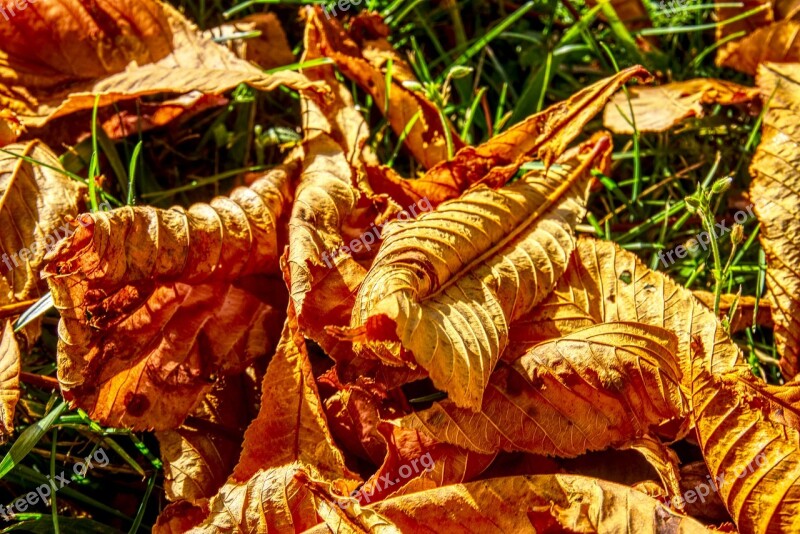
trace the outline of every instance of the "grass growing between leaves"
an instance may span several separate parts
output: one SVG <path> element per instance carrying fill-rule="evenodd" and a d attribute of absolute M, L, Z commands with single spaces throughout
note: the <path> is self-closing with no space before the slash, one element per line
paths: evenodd
<path fill-rule="evenodd" d="M 424 92 L 467 142 L 478 144 L 528 116 L 627 66 L 642 64 L 663 82 L 712 77 L 753 85 L 746 76 L 714 66 L 714 26 L 711 4 L 686 3 L 670 16 L 656 13 L 654 29 L 629 28 L 616 17 L 608 4 L 592 7 L 579 2 L 421 2 L 417 0 L 368 0 L 365 7 L 379 11 L 391 28 L 393 44 L 408 53 L 420 86 L 410 88 Z M 731 232 L 714 241 L 714 245 L 664 266 L 658 253 L 675 249 L 721 220 L 728 220 L 747 205 L 748 163 L 759 140 L 760 110 L 716 106 L 702 118 L 689 120 L 664 133 L 616 135 L 611 176 L 598 175 L 600 187 L 590 200 L 588 222 L 577 230 L 615 242 L 636 253 L 654 270 L 664 271 L 689 289 L 756 297 L 764 292 L 765 259 L 757 238 L 759 227 L 754 219 L 744 222 L 742 239 L 731 241 Z M 2 448 L 0 504 L 10 504 L 101 446 L 112 461 L 83 477 L 73 474 L 70 485 L 57 492 L 49 513 L 19 513 L 20 524 L 0 524 L 1 531 L 111 532 L 148 530 L 164 505 L 158 444 L 151 434 L 101 427 L 80 410 L 69 410 L 56 392 L 56 313 L 45 314 L 42 339 L 23 359 L 22 396 L 17 409 L 17 437 Z M 86 140 L 66 150 L 61 159 L 71 177 L 89 182 L 95 209 L 101 196 L 116 205 L 184 206 L 228 191 L 246 175 L 270 168 L 282 160 L 282 152 L 300 142 L 297 96 L 287 89 L 265 94 L 243 85 L 231 92 L 228 103 L 177 124 L 112 142 L 99 127 Z M 295 15 L 298 5 L 319 2 L 263 1 L 182 0 L 173 2 L 203 29 L 270 7 L 282 20 L 297 57 L 302 48 L 302 25 Z M 354 85 L 350 87 L 370 128 L 369 143 L 379 158 L 407 176 L 420 171 L 380 111 L 387 102 L 377 102 Z M 780 382 L 772 334 L 754 326 L 736 337 L 755 373 L 774 383 Z M 710 194 L 712 186 L 731 176 L 735 186 Z M 599 117 L 584 132 L 585 139 L 603 127 Z M 298 70 L 312 66 L 296 63 L 271 70 Z M 388 68 L 386 84 L 390 87 L 392 71 Z"/>

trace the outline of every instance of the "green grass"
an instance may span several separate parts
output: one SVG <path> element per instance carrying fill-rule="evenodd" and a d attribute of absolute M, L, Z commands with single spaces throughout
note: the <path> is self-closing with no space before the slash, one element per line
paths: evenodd
<path fill-rule="evenodd" d="M 464 0 L 448 10 L 443 3 L 414 0 L 368 0 L 365 4 L 383 13 L 392 30 L 392 41 L 411 57 L 412 67 L 428 90 L 439 92 L 454 66 L 470 67 L 452 82 L 452 93 L 440 109 L 470 143 L 482 142 L 535 112 L 618 70 L 640 62 L 663 82 L 715 76 L 752 86 L 753 79 L 713 64 L 715 46 L 711 5 L 690 1 L 673 17 L 655 13 L 656 28 L 638 32 L 627 28 L 605 7 L 588 8 L 581 2 L 532 1 L 518 3 Z M 746 203 L 749 159 L 758 143 L 760 118 L 739 107 L 717 107 L 700 119 L 690 119 L 668 133 L 615 136 L 612 173 L 598 177 L 602 187 L 591 199 L 588 220 L 578 231 L 612 240 L 635 252 L 652 268 L 661 270 L 691 288 L 757 295 L 764 289 L 764 260 L 755 219 L 744 224 L 745 239 L 733 255 L 729 235 L 719 240 L 718 261 L 705 250 L 664 267 L 657 252 L 674 249 L 703 230 L 703 215 L 687 211 L 684 199 L 718 179 L 732 175 L 733 186 L 708 204 L 705 221 L 731 215 Z M 6 504 L 34 489 L 47 475 L 69 467 L 71 462 L 102 446 L 112 458 L 108 468 L 96 468 L 59 492 L 51 509 L 41 506 L 28 519 L 25 529 L 68 532 L 147 531 L 165 503 L 157 443 L 151 434 L 102 428 L 81 412 L 67 409 L 42 381 L 55 378 L 55 314 L 45 316 L 42 340 L 24 357 L 23 395 L 17 410 L 18 437 L 0 450 L 0 504 Z M 88 183 L 100 198 L 115 204 L 186 205 L 222 194 L 241 183 L 243 172 L 263 170 L 280 162 L 285 148 L 300 140 L 298 98 L 287 90 L 261 95 L 244 86 L 232 91 L 228 105 L 210 110 L 181 125 L 143 133 L 114 143 L 98 131 L 61 158 L 71 178 Z M 300 51 L 303 30 L 296 13 L 299 1 L 253 2 L 210 0 L 177 0 L 173 2 L 205 29 L 226 21 L 226 12 L 234 18 L 270 8 L 280 15 L 295 51 Z M 385 102 L 375 102 L 353 85 L 353 93 L 372 131 L 371 144 L 380 159 L 411 177 L 421 171 L 381 115 Z M 777 358 L 771 334 L 756 327 L 737 337 L 755 372 L 773 382 L 781 380 L 773 361 Z M 647 35 L 654 46 L 643 53 L 636 44 Z M 599 118 L 587 127 L 585 137 L 602 128 Z M 718 284 L 711 273 L 728 264 Z M 101 189 L 96 181 L 99 175 L 107 177 Z"/>

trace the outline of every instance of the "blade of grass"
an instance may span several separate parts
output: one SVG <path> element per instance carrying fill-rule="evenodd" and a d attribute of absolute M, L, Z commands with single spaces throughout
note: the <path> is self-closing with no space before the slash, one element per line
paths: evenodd
<path fill-rule="evenodd" d="M 46 415 L 46 416 L 28 427 L 22 432 L 6 454 L 0 463 L 0 480 L 23 460 L 31 450 L 50 429 L 53 423 L 67 408 L 67 404 L 62 401 Z"/>

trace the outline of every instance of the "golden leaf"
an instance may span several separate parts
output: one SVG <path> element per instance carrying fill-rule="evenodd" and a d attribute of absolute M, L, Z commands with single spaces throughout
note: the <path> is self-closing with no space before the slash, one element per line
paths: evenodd
<path fill-rule="evenodd" d="M 605 127 L 616 133 L 629 135 L 634 133 L 630 108 L 632 106 L 637 130 L 641 132 L 662 132 L 670 129 L 686 118 L 703 116 L 703 106 L 713 104 L 730 105 L 748 102 L 757 98 L 759 90 L 717 79 L 706 78 L 676 82 L 653 87 L 634 87 L 629 89 L 630 104 L 625 94 L 617 93 L 606 105 L 603 119 Z"/>
<path fill-rule="evenodd" d="M 793 1 L 745 0 L 737 6 L 717 2 L 717 19 L 726 23 L 717 25 L 717 42 L 725 40 L 718 49 L 716 57 L 716 64 L 738 70 L 751 75 L 756 75 L 759 64 L 767 62 L 796 62 L 800 57 L 800 41 L 796 38 L 800 27 L 796 19 L 798 8 Z M 732 41 L 729 38 L 741 32 L 745 35 Z M 744 14 L 758 8 L 762 8 L 744 18 Z M 728 24 L 729 20 L 738 16 L 740 20 Z"/>
<path fill-rule="evenodd" d="M 290 303 L 287 319 L 278 348 L 270 363 L 263 381 L 259 414 L 252 422 L 245 433 L 241 456 L 232 476 L 232 480 L 246 481 L 258 471 L 283 466 L 296 461 L 306 465 L 313 465 L 320 475 L 329 480 L 341 478 L 357 478 L 345 467 L 343 456 L 334 443 L 328 427 L 306 349 L 306 343 L 299 330 L 295 311 Z"/>
<path fill-rule="evenodd" d="M 280 21 L 275 13 L 257 13 L 204 32 L 205 37 L 216 38 L 225 37 L 227 45 L 238 57 L 254 63 L 266 70 L 294 63 L 295 59 Z M 258 37 L 234 38 L 238 35 L 247 34 L 251 32 L 259 32 Z"/>
<path fill-rule="evenodd" d="M 388 194 L 404 207 L 425 198 L 435 206 L 442 202 L 459 196 L 470 187 L 479 182 L 495 187 L 502 186 L 516 173 L 524 162 L 531 159 L 544 159 L 546 166 L 553 162 L 581 132 L 584 126 L 600 111 L 607 101 L 623 84 L 632 79 L 647 81 L 650 75 L 640 65 L 626 69 L 611 77 L 602 80 L 578 92 L 568 99 L 530 117 L 476 147 L 468 146 L 457 152 L 452 160 L 441 162 L 418 179 L 412 180 L 403 179 L 389 169 L 371 169 L 370 182 L 376 192 Z"/>
<path fill-rule="evenodd" d="M 173 7 L 159 0 L 52 0 L 37 6 L 31 3 L 15 14 L 13 24 L 0 24 L 0 104 L 15 111 L 24 125 L 38 128 L 54 118 L 94 107 L 96 95 L 100 95 L 99 106 L 106 106 L 122 100 L 160 93 L 199 91 L 210 94 L 218 94 L 245 82 L 258 89 L 271 90 L 283 83 L 301 90 L 315 87 L 300 74 L 288 72 L 271 75 L 238 58 L 226 48 L 201 35 L 197 28 Z"/>
<path fill-rule="evenodd" d="M 390 56 L 393 61 L 391 82 L 387 84 L 384 61 L 388 58 L 376 52 L 375 48 L 389 48 L 385 38 L 388 34 L 388 28 L 373 14 L 362 15 L 354 22 L 350 34 L 346 33 L 340 23 L 335 19 L 324 16 L 321 6 L 306 11 L 307 23 L 317 35 L 323 55 L 332 59 L 343 74 L 354 81 L 372 96 L 398 136 L 402 134 L 411 122 L 415 121 L 405 137 L 405 144 L 423 167 L 429 168 L 447 159 L 447 149 L 443 128 L 453 128 L 449 121 L 445 126 L 435 105 L 422 94 L 408 89 L 402 82 L 416 81 L 406 63 L 395 53 Z M 451 135 L 455 150 L 460 149 L 465 145 L 456 132 L 452 130 Z M 373 33 L 373 35 L 360 35 L 358 41 L 367 40 L 357 43 L 353 34 L 357 29 L 362 33 Z"/>
<path fill-rule="evenodd" d="M 240 460 L 230 478 L 208 505 L 208 516 L 195 532 L 217 532 L 237 529 L 254 532 L 300 532 L 318 523 L 316 499 L 305 482 L 309 477 L 334 482 L 337 487 L 348 491 L 354 487 L 356 478 L 345 466 L 343 456 L 333 443 L 324 415 L 302 335 L 299 331 L 294 310 L 290 305 L 280 344 L 267 370 L 262 386 L 261 409 L 246 431 Z"/>
<path fill-rule="evenodd" d="M 419 532 L 429 530 L 432 524 L 439 531 L 451 533 L 484 532 L 562 532 L 581 533 L 614 532 L 659 533 L 663 532 L 704 533 L 709 531 L 698 522 L 670 510 L 652 498 L 629 487 L 589 477 L 556 474 L 497 478 L 429 490 L 388 499 L 368 508 L 390 521 L 402 532 Z"/>
<path fill-rule="evenodd" d="M 438 441 L 450 443 L 478 452 L 519 451 L 571 458 L 588 451 L 601 450 L 651 433 L 661 424 L 683 416 L 688 409 L 680 389 L 681 376 L 676 357 L 677 339 L 673 334 L 661 328 L 633 323 L 607 323 L 585 328 L 565 337 L 539 344 L 512 364 L 502 366 L 493 373 L 485 394 L 480 414 L 475 414 L 448 400 L 437 403 L 430 409 L 412 414 L 401 421 L 400 425 L 427 432 Z"/>
<path fill-rule="evenodd" d="M 20 398 L 19 380 L 21 355 L 10 320 L 6 321 L 0 338 L 0 442 L 4 442 L 12 435 L 14 428 L 14 416 L 16 405 Z"/>
<path fill-rule="evenodd" d="M 184 532 L 216 534 L 221 532 L 286 533 L 301 533 L 320 522 L 316 511 L 318 506 L 317 498 L 308 487 L 306 481 L 309 476 L 316 477 L 313 468 L 296 463 L 259 471 L 244 483 L 234 482 L 227 482 L 208 505 L 210 515 L 201 523 L 189 529 L 183 524 Z M 155 529 L 156 534 L 170 531 Z"/>
<path fill-rule="evenodd" d="M 698 337 L 704 344 L 702 358 L 716 372 L 725 372 L 734 368 L 739 357 L 739 351 L 711 311 L 699 302 L 692 293 L 663 274 L 649 269 L 633 253 L 622 249 L 615 243 L 584 237 L 579 239 L 568 269 L 544 304 L 561 301 L 571 302 L 597 322 L 636 322 L 669 330 L 678 337 L 678 352 L 684 393 L 689 397 L 690 389 L 687 381 L 692 360 L 696 355 L 691 348 L 694 337 Z"/>
<path fill-rule="evenodd" d="M 60 239 L 74 232 L 75 225 L 69 222 L 81 212 L 87 187 L 59 172 L 62 167 L 57 157 L 40 141 L 31 141 L 23 144 L 15 144 L 4 147 L 8 152 L 0 153 L 0 255 L 0 306 L 36 300 L 45 293 L 46 285 L 40 278 L 40 273 L 46 253 L 52 249 Z M 38 336 L 38 321 L 24 330 L 29 346 Z M 40 162 L 44 165 L 32 164 L 30 160 Z"/>
<path fill-rule="evenodd" d="M 229 374 L 241 372 L 253 358 L 268 353 L 277 340 L 285 305 L 285 289 L 279 273 L 278 257 L 282 244 L 277 230 L 290 198 L 288 168 L 276 168 L 248 187 L 236 188 L 229 197 L 218 197 L 210 203 L 166 210 L 149 207 L 126 207 L 80 217 L 81 227 L 55 249 L 44 272 L 61 315 L 59 327 L 59 379 L 65 396 L 87 410 L 93 418 L 108 425 L 163 430 L 177 428 L 214 383 L 217 373 Z"/>
<path fill-rule="evenodd" d="M 565 268 L 575 243 L 571 228 L 583 218 L 591 168 L 605 165 L 611 148 L 609 137 L 601 136 L 566 155 L 559 168 L 532 172 L 515 183 L 497 191 L 482 185 L 472 189 L 459 199 L 444 203 L 435 211 L 420 215 L 415 221 L 391 223 L 385 230 L 384 243 L 357 295 L 350 327 L 366 344 L 361 350 L 375 351 L 385 363 L 419 365 L 427 371 L 436 388 L 447 391 L 457 406 L 478 410 L 489 377 L 508 342 L 508 326 L 532 310 L 550 292 Z"/>
<path fill-rule="evenodd" d="M 155 433 L 159 443 L 160 456 L 164 463 L 164 487 L 167 498 L 171 501 L 187 501 L 194 503 L 213 497 L 225 482 L 239 459 L 245 427 L 255 415 L 257 385 L 252 367 L 240 375 L 221 378 L 193 412 L 187 422 L 177 430 L 170 430 Z"/>
<path fill-rule="evenodd" d="M 769 99 L 769 107 L 763 119 L 761 142 L 757 148 L 750 168 L 753 178 L 751 185 L 751 196 L 761 227 L 759 238 L 766 254 L 767 266 L 766 281 L 770 297 L 773 302 L 772 315 L 775 324 L 774 333 L 778 351 L 781 355 L 780 366 L 785 376 L 792 377 L 800 371 L 800 275 L 797 267 L 800 263 L 800 221 L 798 214 L 800 199 L 800 153 L 797 149 L 800 142 L 800 104 L 799 65 L 764 64 L 759 70 L 758 83 L 765 101 Z"/>
<path fill-rule="evenodd" d="M 695 425 L 700 445 L 713 482 L 740 532 L 795 532 L 800 530 L 800 434 L 797 427 L 797 408 L 794 409 L 794 424 L 787 424 L 780 415 L 784 404 L 780 389 L 793 389 L 793 396 L 796 400 L 798 384 L 782 387 L 764 387 L 744 365 L 734 371 L 722 374 L 711 374 L 698 358 L 692 369 L 692 391 Z"/>

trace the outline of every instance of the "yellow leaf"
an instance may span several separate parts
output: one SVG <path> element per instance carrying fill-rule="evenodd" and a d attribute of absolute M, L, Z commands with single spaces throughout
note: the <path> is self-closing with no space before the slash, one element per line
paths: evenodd
<path fill-rule="evenodd" d="M 794 424 L 787 424 L 781 415 L 784 409 L 781 389 L 788 390 L 796 400 L 798 384 L 779 387 L 764 387 L 744 365 L 734 371 L 722 374 L 711 374 L 698 358 L 692 369 L 692 388 L 695 424 L 699 443 L 711 476 L 740 532 L 797 532 L 800 528 L 800 435 L 797 426 L 797 404 L 794 409 Z"/>
<path fill-rule="evenodd" d="M 491 377 L 479 415 L 457 406 L 449 400 L 437 403 L 430 409 L 412 414 L 401 421 L 400 425 L 427 432 L 437 440 L 457 445 L 480 453 L 490 453 L 501 449 L 564 457 L 572 457 L 590 451 L 601 450 L 654 432 L 658 425 L 683 416 L 688 408 L 679 387 L 681 379 L 676 357 L 677 340 L 673 334 L 661 328 L 630 323 L 608 323 L 589 327 L 562 338 L 542 343 L 509 365 L 502 365 Z"/>
<path fill-rule="evenodd" d="M 40 273 L 46 253 L 52 249 L 59 240 L 75 231 L 76 224 L 69 222 L 82 211 L 87 187 L 59 172 L 62 168 L 58 159 L 47 146 L 38 141 L 31 141 L 23 144 L 15 144 L 4 147 L 8 152 L 0 153 L 0 306 L 38 299 L 46 293 L 46 284 L 41 281 Z M 38 321 L 24 330 L 29 346 L 38 336 Z M 19 155 L 44 164 L 40 165 L 23 160 Z"/>
<path fill-rule="evenodd" d="M 508 326 L 532 310 L 549 293 L 564 270 L 574 247 L 572 229 L 582 218 L 592 167 L 605 165 L 611 146 L 609 138 L 603 135 L 566 155 L 562 164 L 547 171 L 535 171 L 499 191 L 478 185 L 459 199 L 443 203 L 437 210 L 421 215 L 414 221 L 392 223 L 385 228 L 384 242 L 357 295 L 351 321 L 351 331 L 361 334 L 362 351 L 375 352 L 385 363 L 424 367 L 436 387 L 449 393 L 455 405 L 479 410 L 488 379 L 508 342 Z"/>
<path fill-rule="evenodd" d="M 21 354 L 10 322 L 6 320 L 0 339 L 0 442 L 5 442 L 12 434 L 14 427 L 14 416 L 16 405 L 20 397 L 19 379 Z"/>
<path fill-rule="evenodd" d="M 245 82 L 261 90 L 271 90 L 283 83 L 297 89 L 324 90 L 313 85 L 300 74 L 289 72 L 269 75 L 235 55 L 224 47 L 201 35 L 197 28 L 172 6 L 158 0 L 51 0 L 37 6 L 32 3 L 14 15 L 13 24 L 0 24 L 0 104 L 15 110 L 24 126 L 40 127 L 54 118 L 94 107 L 96 95 L 100 95 L 99 106 L 107 106 L 119 101 L 152 94 L 197 91 L 216 95 Z"/>
<path fill-rule="evenodd" d="M 691 533 L 710 532 L 698 522 L 670 510 L 651 497 L 629 487 L 588 477 L 558 474 L 548 475 L 505 477 L 443 487 L 388 499 L 368 508 L 390 521 L 402 532 L 428 532 L 433 524 L 438 531 L 450 533 L 495 532 L 567 532 L 573 533 L 632 532 L 639 534 L 670 532 Z"/>
<path fill-rule="evenodd" d="M 751 101 L 757 98 L 758 90 L 722 80 L 708 78 L 688 80 L 652 87 L 633 87 L 629 89 L 630 103 L 625 93 L 618 93 L 611 98 L 604 111 L 604 126 L 619 134 L 634 134 L 630 108 L 632 106 L 637 130 L 641 132 L 662 132 L 670 129 L 686 118 L 693 117 L 702 117 L 704 113 L 704 105 L 718 104 L 725 105 L 737 104 Z"/>
<path fill-rule="evenodd" d="M 767 267 L 766 280 L 770 298 L 773 302 L 772 316 L 775 323 L 774 334 L 778 351 L 781 355 L 780 366 L 785 376 L 792 377 L 800 371 L 800 277 L 798 270 L 800 260 L 800 152 L 797 147 L 800 142 L 800 86 L 797 81 L 800 74 L 800 65 L 764 64 L 759 70 L 758 83 L 765 101 L 769 100 L 769 107 L 763 119 L 761 142 L 757 148 L 750 168 L 753 178 L 751 185 L 751 196 L 761 227 L 759 238 L 766 254 Z"/>

